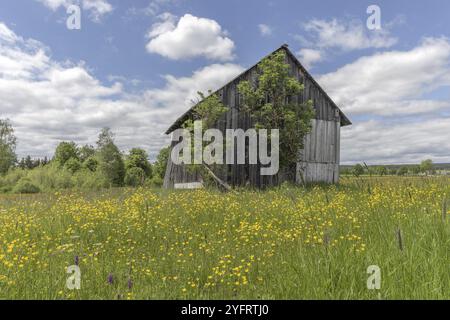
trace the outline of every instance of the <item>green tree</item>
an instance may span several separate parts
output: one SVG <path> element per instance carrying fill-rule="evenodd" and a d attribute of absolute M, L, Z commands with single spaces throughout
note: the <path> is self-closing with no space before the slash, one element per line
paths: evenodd
<path fill-rule="evenodd" d="M 427 159 L 427 160 L 422 161 L 420 165 L 421 171 L 422 172 L 428 174 L 430 174 L 433 170 L 433 161 L 431 159 Z"/>
<path fill-rule="evenodd" d="M 376 172 L 377 170 L 377 174 L 381 176 L 387 175 L 388 171 L 386 167 L 384 166 L 378 166 Z"/>
<path fill-rule="evenodd" d="M 411 170 L 412 173 L 416 175 L 417 175 L 421 172 L 421 168 L 420 165 L 414 165 Z"/>
<path fill-rule="evenodd" d="M 33 161 L 30 155 L 28 155 L 25 159 L 25 168 L 30 170 L 33 169 L 34 163 L 33 165 Z"/>
<path fill-rule="evenodd" d="M 54 160 L 57 164 L 59 167 L 63 167 L 69 159 L 73 158 L 79 160 L 79 157 L 77 145 L 73 142 L 60 142 L 55 151 Z"/>
<path fill-rule="evenodd" d="M 100 149 L 106 145 L 110 144 L 114 144 L 114 134 L 111 130 L 110 128 L 106 127 L 102 129 L 99 135 L 97 142 L 97 148 Z"/>
<path fill-rule="evenodd" d="M 357 164 L 353 167 L 352 172 L 352 174 L 357 177 L 358 177 L 363 174 L 364 174 L 364 168 L 361 164 Z"/>
<path fill-rule="evenodd" d="M 202 92 L 198 92 L 200 103 L 197 104 L 193 111 L 193 118 L 186 120 L 183 124 L 183 128 L 187 129 L 191 133 L 191 137 L 193 140 L 194 130 L 194 121 L 200 121 L 202 125 L 202 136 L 206 130 L 213 127 L 220 118 L 228 109 L 221 101 L 217 94 L 213 94 L 208 90 L 209 96 L 205 96 Z M 198 172 L 201 176 L 206 177 L 210 174 L 208 172 L 203 166 L 196 164 L 190 164 L 186 166 L 190 172 Z M 194 144 L 192 144 L 190 151 L 192 155 L 194 152 Z M 213 167 L 216 168 L 222 165 L 215 164 Z M 205 146 L 209 143 L 203 141 L 203 146 Z M 163 179 L 164 173 L 161 173 Z M 163 168 L 165 169 L 166 163 Z"/>
<path fill-rule="evenodd" d="M 8 119 L 4 120 L 0 119 L 0 174 L 5 174 L 15 163 L 17 159 L 15 152 L 16 148 L 16 138 L 14 134 L 14 130 L 9 120 Z"/>
<path fill-rule="evenodd" d="M 72 173 L 74 173 L 80 170 L 82 166 L 80 160 L 79 160 L 76 158 L 71 158 L 65 163 L 64 168 L 67 170 Z"/>
<path fill-rule="evenodd" d="M 109 128 L 103 128 L 101 132 L 97 143 L 98 149 L 99 168 L 101 172 L 106 178 L 110 185 L 115 187 L 123 185 L 125 174 L 125 167 L 123 159 L 122 154 L 114 142 L 114 136 Z"/>
<path fill-rule="evenodd" d="M 84 162 L 89 158 L 94 156 L 96 152 L 95 148 L 92 146 L 87 144 L 79 148 L 78 152 L 79 156 L 79 160 L 83 163 Z"/>
<path fill-rule="evenodd" d="M 140 168 L 144 171 L 146 177 L 151 177 L 152 175 L 152 168 L 150 163 L 148 160 L 148 155 L 146 151 L 140 148 L 135 148 L 131 149 L 128 156 L 126 160 L 126 166 L 127 170 L 135 167 Z"/>
<path fill-rule="evenodd" d="M 131 186 L 133 187 L 142 186 L 144 183 L 146 178 L 146 174 L 144 170 L 142 168 L 138 167 L 132 167 L 127 169 L 124 181 L 127 186 Z"/>
<path fill-rule="evenodd" d="M 83 162 L 83 167 L 91 171 L 92 172 L 96 172 L 98 165 L 98 160 L 93 156 L 92 156 L 88 158 Z"/>
<path fill-rule="evenodd" d="M 402 176 L 407 175 L 409 171 L 407 167 L 406 166 L 402 166 L 397 172 L 397 175 Z"/>
<path fill-rule="evenodd" d="M 304 90 L 304 86 L 294 77 L 290 75 L 290 66 L 286 62 L 286 55 L 284 51 L 280 51 L 264 59 L 257 67 L 258 78 L 255 84 L 248 81 L 241 81 L 238 86 L 238 90 L 243 99 L 243 110 L 248 112 L 251 116 L 256 129 L 279 129 L 280 133 L 279 142 L 280 168 L 284 168 L 292 166 L 298 161 L 299 152 L 303 147 L 303 138 L 311 130 L 311 120 L 314 114 L 311 100 L 306 103 L 298 103 L 294 97 L 298 97 Z"/>
<path fill-rule="evenodd" d="M 162 149 L 161 149 L 157 157 L 156 161 L 153 165 L 153 174 L 161 178 L 162 179 L 164 179 L 168 160 L 170 155 L 170 147 L 166 147 Z"/>

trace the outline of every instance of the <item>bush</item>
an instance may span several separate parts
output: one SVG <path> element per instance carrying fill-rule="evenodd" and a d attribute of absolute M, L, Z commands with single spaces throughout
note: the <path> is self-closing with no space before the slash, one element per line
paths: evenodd
<path fill-rule="evenodd" d="M 95 172 L 97 169 L 98 165 L 98 161 L 97 159 L 93 157 L 90 157 L 84 161 L 83 166 L 86 169 L 90 170 L 91 172 Z"/>
<path fill-rule="evenodd" d="M 353 167 L 352 172 L 352 174 L 357 177 L 359 177 L 359 176 L 364 174 L 364 168 L 361 164 L 357 164 Z"/>
<path fill-rule="evenodd" d="M 158 187 L 158 188 L 163 186 L 163 182 L 164 182 L 162 178 L 157 175 L 156 174 L 153 178 L 146 181 L 145 184 L 148 187 Z"/>
<path fill-rule="evenodd" d="M 125 176 L 125 180 L 124 180 L 126 185 L 129 186 L 135 187 L 143 185 L 145 181 L 145 172 L 142 168 L 138 167 L 133 167 L 129 169 L 128 169 Z"/>
<path fill-rule="evenodd" d="M 87 169 L 82 169 L 75 174 L 72 178 L 74 184 L 77 189 L 84 190 L 100 190 L 104 188 L 108 188 L 109 184 L 107 178 L 101 172 L 97 171 L 98 172 L 93 172 Z"/>
<path fill-rule="evenodd" d="M 12 187 L 10 186 L 1 186 L 0 189 L 0 194 L 3 193 L 8 193 L 12 191 Z"/>
<path fill-rule="evenodd" d="M 14 188 L 13 191 L 14 193 L 27 194 L 33 194 L 38 193 L 40 192 L 40 188 L 35 185 L 25 178 L 24 178 L 20 180 Z"/>
<path fill-rule="evenodd" d="M 79 160 L 75 158 L 71 158 L 64 164 L 65 169 L 72 173 L 72 174 L 80 170 L 81 168 L 81 164 Z"/>
<path fill-rule="evenodd" d="M 35 169 L 27 171 L 27 178 L 34 184 L 40 187 L 41 190 L 49 191 L 54 190 L 68 189 L 74 187 L 72 175 L 69 171 L 60 169 L 57 164 L 54 164 L 43 167 L 35 168 Z"/>

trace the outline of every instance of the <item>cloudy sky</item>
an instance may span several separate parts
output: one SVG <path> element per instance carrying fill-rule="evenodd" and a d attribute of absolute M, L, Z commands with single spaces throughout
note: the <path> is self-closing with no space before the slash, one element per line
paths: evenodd
<path fill-rule="evenodd" d="M 58 142 L 64 140 L 93 144 L 100 129 L 109 125 L 117 135 L 117 143 L 124 151 L 137 146 L 145 147 L 153 159 L 169 139 L 163 134 L 171 122 L 187 109 L 199 90 L 216 89 L 285 42 L 352 121 L 353 125 L 342 130 L 342 163 L 364 162 L 373 163 L 413 163 L 430 157 L 436 162 L 450 162 L 450 1 L 428 0 L 425 5 L 411 1 L 311 1 L 229 0 L 225 1 L 195 0 L 6 0 L 0 2 L 0 118 L 10 118 L 16 130 L 19 156 L 50 157 Z M 81 30 L 69 30 L 65 24 L 69 14 L 65 11 L 72 3 L 81 7 Z M 381 8 L 381 30 L 369 30 L 366 25 L 368 6 L 375 3 Z"/>

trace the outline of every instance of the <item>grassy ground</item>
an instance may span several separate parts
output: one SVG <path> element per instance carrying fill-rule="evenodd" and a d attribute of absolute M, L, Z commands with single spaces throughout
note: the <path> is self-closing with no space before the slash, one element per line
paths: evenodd
<path fill-rule="evenodd" d="M 345 179 L 340 186 L 316 187 L 307 189 L 288 187 L 262 192 L 245 191 L 226 194 L 210 191 L 165 192 L 160 190 L 116 190 L 94 193 L 45 194 L 30 196 L 0 195 L 0 298 L 13 299 L 203 299 L 415 299 L 450 299 L 450 211 L 444 210 L 443 201 L 450 198 L 450 178 L 411 178 L 387 177 L 383 178 Z M 77 263 L 81 271 L 81 290 L 66 289 L 66 268 Z M 367 267 L 375 264 L 381 268 L 381 290 L 367 290 Z"/>

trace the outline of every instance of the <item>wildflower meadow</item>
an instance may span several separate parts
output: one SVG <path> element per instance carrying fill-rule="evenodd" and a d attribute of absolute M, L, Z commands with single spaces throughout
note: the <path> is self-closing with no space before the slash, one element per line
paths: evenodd
<path fill-rule="evenodd" d="M 450 299 L 450 177 L 368 177 L 364 178 L 344 178 L 339 186 L 296 187 L 287 185 L 264 191 L 237 190 L 227 193 L 212 190 L 176 191 L 146 188 L 134 189 L 120 188 L 96 192 L 71 191 L 30 195 L 0 195 L 0 299 Z M 71 274 L 66 272 L 70 266 L 78 266 L 80 273 L 80 288 L 69 289 L 67 282 Z M 379 288 L 368 287 L 368 266 L 378 266 L 380 271 Z"/>

